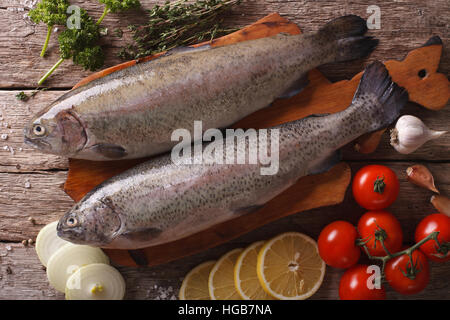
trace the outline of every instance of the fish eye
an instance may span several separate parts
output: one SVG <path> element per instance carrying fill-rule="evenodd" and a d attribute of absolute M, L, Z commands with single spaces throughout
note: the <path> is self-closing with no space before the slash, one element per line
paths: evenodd
<path fill-rule="evenodd" d="M 67 226 L 70 227 L 74 227 L 78 225 L 78 220 L 74 217 L 69 217 L 66 221 Z"/>
<path fill-rule="evenodd" d="M 41 136 L 45 135 L 46 132 L 45 127 L 39 124 L 35 124 L 33 127 L 33 134 L 37 136 Z"/>

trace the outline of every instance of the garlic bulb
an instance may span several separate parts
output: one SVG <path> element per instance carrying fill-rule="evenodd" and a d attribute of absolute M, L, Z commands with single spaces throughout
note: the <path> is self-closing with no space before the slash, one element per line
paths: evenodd
<path fill-rule="evenodd" d="M 393 147 L 400 153 L 404 154 L 408 154 L 413 152 L 426 142 L 430 140 L 435 139 L 446 133 L 448 131 L 438 131 L 430 130 L 419 118 L 409 115 L 404 115 L 398 119 L 395 128 L 391 130 L 390 134 L 391 138 L 390 142 Z"/>

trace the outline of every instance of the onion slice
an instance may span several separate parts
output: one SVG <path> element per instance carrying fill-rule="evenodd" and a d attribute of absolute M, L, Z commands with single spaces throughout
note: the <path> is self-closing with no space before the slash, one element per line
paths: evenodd
<path fill-rule="evenodd" d="M 41 263 L 45 266 L 47 266 L 48 261 L 53 254 L 60 248 L 69 242 L 62 239 L 58 237 L 56 229 L 58 221 L 54 221 L 41 229 L 37 236 L 36 240 L 35 249 L 37 253 L 39 259 Z"/>
<path fill-rule="evenodd" d="M 100 248 L 92 247 L 84 245 L 79 245 L 68 243 L 57 250 L 49 259 L 47 267 L 47 276 L 50 283 L 56 290 L 64 293 L 65 291 L 67 279 L 80 267 L 94 263 L 100 263 L 109 264 L 109 259 Z"/>
<path fill-rule="evenodd" d="M 125 294 L 125 282 L 121 274 L 114 268 L 109 265 L 101 263 L 95 263 L 84 266 L 80 268 L 68 278 L 65 291 L 67 301 L 68 300 L 122 300 Z"/>

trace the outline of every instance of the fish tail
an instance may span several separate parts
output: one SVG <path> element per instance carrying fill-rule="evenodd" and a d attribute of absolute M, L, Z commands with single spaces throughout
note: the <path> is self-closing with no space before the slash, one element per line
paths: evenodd
<path fill-rule="evenodd" d="M 400 115 L 400 111 L 408 101 L 408 92 L 403 88 L 393 82 L 384 64 L 379 61 L 375 61 L 366 68 L 353 98 L 352 105 L 361 113 L 361 118 L 366 119 L 367 126 L 366 131 L 376 131 L 387 127 Z"/>
<path fill-rule="evenodd" d="M 336 45 L 334 60 L 335 62 L 346 61 L 362 58 L 370 54 L 378 44 L 378 39 L 368 36 L 363 36 L 367 31 L 367 25 L 364 19 L 356 15 L 347 15 L 335 19 L 326 24 L 321 30 L 320 28 L 318 35 L 323 38 L 325 42 L 334 42 Z"/>

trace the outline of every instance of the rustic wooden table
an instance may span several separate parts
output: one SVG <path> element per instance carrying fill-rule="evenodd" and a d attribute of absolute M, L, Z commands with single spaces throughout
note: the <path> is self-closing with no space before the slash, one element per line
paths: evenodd
<path fill-rule="evenodd" d="M 39 57 L 46 30 L 43 25 L 36 26 L 25 18 L 31 0 L 0 0 L 0 134 L 8 135 L 5 140 L 0 140 L 0 299 L 64 299 L 63 295 L 51 288 L 33 247 L 20 244 L 23 239 L 33 239 L 44 225 L 59 218 L 74 202 L 60 189 L 66 178 L 68 165 L 67 159 L 38 153 L 23 144 L 22 130 L 27 120 L 36 112 L 69 89 L 88 73 L 66 61 L 48 82 L 49 90 L 41 93 L 27 103 L 20 102 L 14 97 L 18 92 L 32 90 L 40 76 L 58 59 L 57 44 L 53 36 L 45 60 Z M 127 280 L 127 299 L 175 299 L 183 277 L 191 268 L 204 261 L 217 258 L 231 248 L 242 247 L 254 241 L 268 238 L 279 233 L 293 230 L 305 233 L 315 238 L 326 224 L 337 219 L 345 219 L 355 223 L 364 211 L 355 204 L 348 191 L 343 204 L 296 214 L 265 226 L 233 241 L 205 252 L 160 266 L 148 268 L 118 268 Z M 369 32 L 382 41 L 368 60 L 324 66 L 319 69 L 332 81 L 350 78 L 373 60 L 402 59 L 407 52 L 423 44 L 433 34 L 439 35 L 445 44 L 439 71 L 447 75 L 450 69 L 450 39 L 450 6 L 448 0 L 423 1 L 417 0 L 391 1 L 376 1 L 381 10 L 381 29 Z M 392 168 L 399 175 L 401 191 L 398 199 L 390 209 L 403 224 L 406 242 L 412 242 L 414 229 L 420 219 L 435 211 L 429 202 L 431 193 L 408 183 L 405 178 L 405 169 L 412 163 L 425 163 L 435 176 L 436 184 L 443 194 L 450 196 L 450 134 L 428 143 L 411 155 L 406 156 L 396 153 L 389 145 L 386 133 L 376 152 L 369 155 L 356 154 L 349 146 L 345 149 L 344 158 L 351 166 L 352 172 L 369 163 L 382 163 Z M 244 0 L 227 19 L 230 25 L 245 26 L 272 12 L 277 12 L 299 25 L 304 32 L 315 31 L 331 18 L 351 13 L 368 18 L 367 8 L 374 1 L 324 1 Z M 107 67 L 119 63 L 116 53 L 130 36 L 126 28 L 130 23 L 145 22 L 143 15 L 136 12 L 119 17 L 113 14 L 108 15 L 104 22 L 110 31 L 104 42 L 107 49 Z M 411 297 L 402 296 L 388 290 L 388 299 L 449 299 L 448 278 L 450 264 L 433 264 L 430 285 L 421 293 Z M 448 106 L 437 113 L 415 105 L 409 104 L 405 112 L 418 116 L 433 129 L 449 130 L 450 110 Z M 324 283 L 313 299 L 338 299 L 338 282 L 342 272 L 328 267 Z M 96 1 L 71 1 L 87 9 L 95 17 L 100 16 L 102 8 Z M 122 39 L 114 36 L 112 30 L 119 26 L 126 32 Z M 145 8 L 151 8 L 157 1 L 140 0 Z M 36 223 L 30 223 L 32 217 Z"/>

